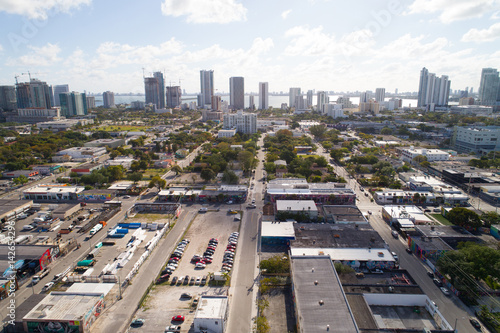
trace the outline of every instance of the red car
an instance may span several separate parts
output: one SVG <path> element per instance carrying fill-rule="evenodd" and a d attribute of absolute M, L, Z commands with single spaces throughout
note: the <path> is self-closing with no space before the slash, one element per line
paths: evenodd
<path fill-rule="evenodd" d="M 178 321 L 183 322 L 185 319 L 185 317 L 181 315 L 176 315 L 178 316 L 173 316 L 172 319 L 173 322 L 177 322 Z"/>
<path fill-rule="evenodd" d="M 212 259 L 208 258 L 204 258 L 202 261 L 206 264 L 212 263 Z"/>

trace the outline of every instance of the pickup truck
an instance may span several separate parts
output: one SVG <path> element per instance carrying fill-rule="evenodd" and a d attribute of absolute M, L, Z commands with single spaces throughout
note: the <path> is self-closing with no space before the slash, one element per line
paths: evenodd
<path fill-rule="evenodd" d="M 41 271 L 40 272 L 39 274 L 32 277 L 32 283 L 33 285 L 38 283 L 43 278 L 49 274 L 50 270 L 50 268 L 46 268 Z"/>

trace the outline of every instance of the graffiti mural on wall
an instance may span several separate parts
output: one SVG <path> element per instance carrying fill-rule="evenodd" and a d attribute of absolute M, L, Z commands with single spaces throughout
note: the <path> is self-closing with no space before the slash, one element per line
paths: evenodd
<path fill-rule="evenodd" d="M 79 321 L 73 321 L 68 323 L 54 322 L 40 322 L 42 323 L 34 322 L 28 322 L 28 332 L 51 333 L 79 333 Z"/>

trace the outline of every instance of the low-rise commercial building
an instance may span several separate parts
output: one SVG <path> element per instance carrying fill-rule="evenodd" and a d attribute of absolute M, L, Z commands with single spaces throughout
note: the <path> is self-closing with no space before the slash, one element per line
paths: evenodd
<path fill-rule="evenodd" d="M 341 224 L 368 224 L 368 221 L 360 210 L 357 206 L 337 205 L 323 205 L 322 210 L 324 221 L 328 223 Z"/>
<path fill-rule="evenodd" d="M 431 224 L 434 222 L 426 216 L 422 210 L 415 206 L 409 205 L 405 206 L 395 205 L 387 205 L 382 208 L 382 218 L 392 226 L 394 225 L 397 228 L 413 228 L 417 224 Z"/>
<path fill-rule="evenodd" d="M 500 151 L 500 126 L 464 127 L 455 126 L 451 142 L 454 149 L 461 153 L 467 153 L 486 154 L 491 151 Z"/>
<path fill-rule="evenodd" d="M 194 332 L 199 333 L 207 332 L 216 333 L 224 333 L 226 326 L 228 314 L 228 300 L 227 296 L 219 296 L 205 295 L 200 298 L 198 306 L 194 316 L 193 326 L 194 324 Z"/>
<path fill-rule="evenodd" d="M 105 147 L 74 147 L 66 149 L 57 152 L 56 155 L 59 156 L 65 156 L 65 155 L 69 156 L 74 160 L 84 160 L 93 159 L 104 155 L 107 151 Z"/>
<path fill-rule="evenodd" d="M 422 156 L 426 157 L 428 162 L 439 161 L 444 161 L 449 160 L 450 156 L 448 152 L 442 150 L 434 149 L 420 149 L 412 147 L 408 148 L 404 148 L 398 149 L 401 154 L 401 158 L 403 161 L 411 163 L 415 157 L 422 155 Z"/>
<path fill-rule="evenodd" d="M 352 333 L 359 332 L 358 328 L 337 274 L 330 257 L 323 255 L 292 255 L 291 260 L 291 272 L 294 307 L 297 320 L 297 331 L 302 333 L 326 331 Z"/>
<path fill-rule="evenodd" d="M 355 205 L 356 193 L 345 183 L 308 183 L 305 179 L 295 178 L 280 178 L 269 181 L 267 186 L 265 199 L 271 202 L 276 202 L 276 200 L 314 200 L 317 205 L 319 203 L 337 205 Z"/>
<path fill-rule="evenodd" d="M 282 220 L 281 216 L 287 219 L 300 216 L 311 221 L 317 220 L 318 216 L 318 210 L 314 201 L 312 200 L 276 200 L 276 215 L 277 219 Z"/>
<path fill-rule="evenodd" d="M 103 168 L 104 165 L 99 163 L 85 163 L 71 169 L 71 172 L 73 172 L 79 175 L 79 176 L 83 175 L 87 175 L 91 174 L 94 170 L 98 170 L 102 168 Z"/>
<path fill-rule="evenodd" d="M 84 142 L 84 147 L 103 147 L 116 148 L 125 145 L 125 140 L 123 139 L 100 139 L 92 141 L 85 143 Z"/>
<path fill-rule="evenodd" d="M 20 176 L 24 176 L 28 178 L 37 176 L 39 173 L 38 171 L 34 170 L 16 170 L 14 171 L 6 171 L 2 173 L 2 177 L 5 178 L 17 178 Z"/>
<path fill-rule="evenodd" d="M 80 193 L 84 191 L 85 188 L 80 186 L 70 186 L 62 184 L 58 185 L 46 184 L 40 184 L 27 189 L 22 192 L 24 199 L 28 200 L 32 200 L 35 202 L 54 202 L 72 200 L 77 200 Z"/>

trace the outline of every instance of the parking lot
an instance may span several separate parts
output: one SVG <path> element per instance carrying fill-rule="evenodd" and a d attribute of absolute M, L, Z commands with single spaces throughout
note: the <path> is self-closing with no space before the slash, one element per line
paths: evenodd
<path fill-rule="evenodd" d="M 137 312 L 134 318 L 138 318 L 145 319 L 144 326 L 136 328 L 129 328 L 129 332 L 146 333 L 156 333 L 165 332 L 166 326 L 173 325 L 181 325 L 181 332 L 189 332 L 193 323 L 196 306 L 193 306 L 193 301 L 203 295 L 227 295 L 228 287 L 190 286 L 172 286 L 168 285 L 157 285 L 153 287 L 142 306 Z M 172 316 L 181 315 L 185 317 L 185 322 L 171 322 Z M 192 294 L 192 298 L 180 297 L 184 293 Z"/>
<path fill-rule="evenodd" d="M 208 206 L 207 212 L 198 213 L 183 238 L 190 241 L 186 247 L 177 268 L 170 278 L 169 282 L 175 277 L 185 276 L 194 277 L 202 277 L 221 270 L 225 250 L 231 233 L 239 230 L 240 222 L 235 221 L 235 215 L 230 215 L 227 208 L 217 211 Z M 192 300 L 202 295 L 227 295 L 228 287 L 220 286 L 216 287 L 207 285 L 202 286 L 194 284 L 176 284 L 164 283 L 159 285 L 155 285 L 148 295 L 145 301 L 134 317 L 145 319 L 144 326 L 136 328 L 130 328 L 129 332 L 164 332 L 166 326 L 176 324 L 182 327 L 181 332 L 188 332 L 192 325 L 196 308 L 192 304 Z M 202 269 L 197 269 L 191 259 L 195 254 L 202 255 L 207 247 L 210 238 L 216 238 L 219 242 L 213 255 L 213 262 Z M 185 323 L 171 322 L 172 316 L 181 315 L 185 316 Z M 192 295 L 193 299 L 181 298 L 182 293 L 188 293 Z M 170 253 L 165 255 L 165 261 L 167 261 Z"/>
<path fill-rule="evenodd" d="M 228 243 L 229 235 L 233 232 L 238 231 L 240 222 L 234 220 L 235 215 L 229 215 L 225 209 L 221 209 L 219 212 L 210 210 L 204 213 L 199 213 L 191 225 L 184 238 L 191 240 L 186 248 L 179 265 L 172 275 L 172 277 L 177 276 L 200 276 L 207 275 L 210 273 L 221 271 L 224 251 Z M 213 262 L 209 264 L 203 269 L 197 269 L 190 259 L 196 254 L 202 256 L 211 238 L 216 238 L 219 242 L 213 256 Z"/>

